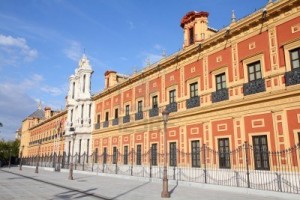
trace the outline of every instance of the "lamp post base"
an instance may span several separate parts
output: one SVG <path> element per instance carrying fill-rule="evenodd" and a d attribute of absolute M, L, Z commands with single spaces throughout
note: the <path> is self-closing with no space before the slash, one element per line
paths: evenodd
<path fill-rule="evenodd" d="M 170 198 L 170 194 L 168 190 L 168 179 L 163 179 L 163 191 L 161 193 L 161 197 L 164 198 Z"/>

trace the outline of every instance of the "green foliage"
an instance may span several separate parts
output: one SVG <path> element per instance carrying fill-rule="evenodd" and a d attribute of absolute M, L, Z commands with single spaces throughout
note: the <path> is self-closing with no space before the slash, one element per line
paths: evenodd
<path fill-rule="evenodd" d="M 20 142 L 19 140 L 9 141 L 0 140 L 0 159 L 5 161 L 8 162 L 9 158 L 10 155 L 11 157 L 12 158 L 17 158 L 19 154 L 19 148 Z"/>

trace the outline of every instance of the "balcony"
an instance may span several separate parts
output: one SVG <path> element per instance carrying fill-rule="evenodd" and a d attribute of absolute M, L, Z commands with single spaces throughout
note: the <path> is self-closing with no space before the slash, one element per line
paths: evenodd
<path fill-rule="evenodd" d="M 116 118 L 114 120 L 113 118 L 112 125 L 114 126 L 119 124 L 119 120 L 120 119 Z"/>
<path fill-rule="evenodd" d="M 135 113 L 135 120 L 139 120 L 143 119 L 143 112 L 139 112 Z"/>
<path fill-rule="evenodd" d="M 222 101 L 227 100 L 229 99 L 228 90 L 228 88 L 225 88 L 218 90 L 212 93 L 212 102 L 214 103 Z"/>
<path fill-rule="evenodd" d="M 130 115 L 127 115 L 123 117 L 123 123 L 127 123 L 130 122 Z"/>
<path fill-rule="evenodd" d="M 159 108 L 158 107 L 154 107 L 156 108 L 151 108 L 153 109 L 149 110 L 149 116 L 152 117 L 160 115 L 159 114 Z"/>
<path fill-rule="evenodd" d="M 104 121 L 103 124 L 103 128 L 105 128 L 109 126 L 109 121 Z"/>
<path fill-rule="evenodd" d="M 299 84 L 300 84 L 300 68 L 296 68 L 298 69 L 295 69 L 291 71 L 285 73 L 285 80 L 286 84 L 285 82 L 286 86 L 294 85 Z"/>
<path fill-rule="evenodd" d="M 186 108 L 188 109 L 196 107 L 199 107 L 200 105 L 200 97 L 198 96 L 194 96 L 196 97 L 191 97 L 191 98 L 186 100 Z"/>
<path fill-rule="evenodd" d="M 100 129 L 100 123 L 96 123 L 98 124 L 95 124 L 95 129 Z"/>
<path fill-rule="evenodd" d="M 263 79 L 256 79 L 258 80 L 251 81 L 249 82 L 244 84 L 243 87 L 243 91 L 245 96 L 248 95 L 254 94 L 258 93 L 263 92 L 266 90 L 265 85 L 265 80 Z"/>
<path fill-rule="evenodd" d="M 177 112 L 177 104 L 178 103 L 174 102 L 172 103 L 171 103 L 166 106 L 166 110 L 170 113 L 173 112 Z"/>

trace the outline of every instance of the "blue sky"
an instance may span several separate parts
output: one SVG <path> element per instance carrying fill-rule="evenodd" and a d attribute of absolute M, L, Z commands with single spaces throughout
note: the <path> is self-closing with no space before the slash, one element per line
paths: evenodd
<path fill-rule="evenodd" d="M 152 63 L 160 59 L 163 51 L 168 55 L 172 54 L 182 48 L 183 40 L 183 32 L 180 26 L 180 20 L 188 11 L 206 11 L 210 13 L 209 20 L 209 26 L 217 29 L 221 29 L 229 25 L 231 16 L 231 10 L 235 10 L 236 19 L 242 18 L 258 9 L 264 7 L 268 0 L 257 0 L 253 1 L 241 0 L 126 0 L 0 0 L 0 122 L 4 123 L 0 130 L 0 137 L 6 140 L 14 139 L 16 129 L 20 127 L 23 119 L 37 109 L 37 103 L 40 99 L 44 106 L 49 106 L 55 109 L 64 108 L 68 85 L 68 78 L 73 73 L 84 50 L 91 63 L 94 72 L 92 80 L 92 92 L 96 93 L 102 90 L 104 86 L 103 74 L 108 69 L 130 75 L 136 70 L 141 70 L 146 64 L 148 58 Z"/>

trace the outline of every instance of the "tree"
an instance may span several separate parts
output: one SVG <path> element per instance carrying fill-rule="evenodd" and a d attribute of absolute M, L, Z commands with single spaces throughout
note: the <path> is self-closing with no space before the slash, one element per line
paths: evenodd
<path fill-rule="evenodd" d="M 3 125 L 0 121 L 0 127 L 3 127 Z"/>

